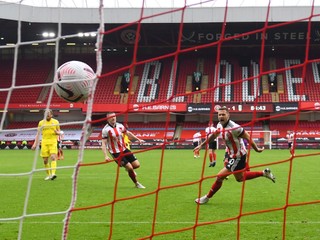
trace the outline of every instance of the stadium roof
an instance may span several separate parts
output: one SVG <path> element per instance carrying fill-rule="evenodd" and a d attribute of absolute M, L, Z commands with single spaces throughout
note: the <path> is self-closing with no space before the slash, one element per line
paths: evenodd
<path fill-rule="evenodd" d="M 99 0 L 60 0 L 61 7 L 53 7 L 59 0 L 0 0 L 0 47 L 10 45 L 17 42 L 17 20 L 21 20 L 21 41 L 27 43 L 33 41 L 45 41 L 39 45 L 52 41 L 51 38 L 45 38 L 43 34 L 50 32 L 57 34 L 58 22 L 62 22 L 61 35 L 75 35 L 68 38 L 61 40 L 60 44 L 75 44 L 79 46 L 94 46 L 96 39 L 89 37 L 83 37 L 78 34 L 95 32 L 98 28 L 100 20 L 97 8 L 93 4 L 98 4 Z M 226 20 L 227 24 L 225 30 L 226 36 L 233 36 L 263 28 L 267 15 L 270 23 L 267 33 L 266 45 L 270 45 L 270 49 L 291 48 L 296 52 L 300 48 L 304 53 L 308 29 L 307 20 L 313 21 L 311 28 L 311 47 L 318 49 L 320 34 L 318 25 L 320 21 L 320 0 L 315 0 L 315 6 L 313 10 L 311 0 L 271 0 L 271 8 L 268 14 L 268 7 L 269 1 L 265 0 L 235 0 L 229 2 Z M 176 7 L 182 7 L 185 0 L 145 0 L 146 9 L 144 9 L 140 35 L 139 45 L 152 53 L 161 46 L 161 52 L 165 46 L 169 49 L 176 46 L 179 30 L 179 23 L 183 20 L 182 47 L 191 47 L 218 41 L 224 17 L 226 13 L 225 0 L 208 1 L 194 0 L 186 0 L 187 5 L 183 16 L 182 11 L 176 11 Z M 116 31 L 111 31 L 104 39 L 104 45 L 107 50 L 113 48 L 129 50 L 133 45 L 131 38 L 135 36 L 135 29 L 142 13 L 138 6 L 143 0 L 105 0 L 104 21 L 108 30 L 115 29 L 124 23 L 132 23 Z M 226 51 L 235 52 L 234 47 L 239 51 L 239 46 L 250 46 L 250 50 L 258 52 L 261 42 L 261 33 L 255 33 L 246 38 L 242 37 L 228 41 L 224 44 Z M 290 25 L 274 28 L 275 23 L 293 21 Z M 243 48 L 243 51 L 248 52 L 248 48 Z M 192 5 L 200 2 L 201 4 Z"/>
<path fill-rule="evenodd" d="M 100 0 L 0 0 L 0 19 L 19 20 L 27 22 L 52 22 L 75 23 L 99 23 L 99 16 L 96 11 Z M 187 23 L 210 22 L 224 22 L 226 0 L 186 0 L 187 6 L 182 20 Z M 228 5 L 227 22 L 265 22 L 268 11 L 269 0 L 243 0 L 241 1 L 228 1 Z M 143 13 L 143 23 L 177 23 L 181 22 L 182 16 L 182 11 L 175 11 L 168 14 L 168 11 L 184 7 L 185 0 L 145 0 L 144 4 L 146 8 Z M 312 12 L 313 0 L 273 0 L 270 4 L 271 8 L 268 21 L 273 22 L 280 22 L 308 18 Z M 123 23 L 134 22 L 140 19 L 141 13 L 140 9 L 144 0 L 104 0 L 104 9 L 105 23 Z M 315 0 L 312 21 L 319 21 L 320 7 L 320 0 Z M 157 17 L 149 17 L 156 14 Z"/>
<path fill-rule="evenodd" d="M 96 8 L 99 4 L 99 0 L 33 0 L 2 0 L 2 2 L 26 5 L 30 6 L 41 7 L 52 7 L 75 8 Z M 185 3 L 185 0 L 144 0 L 144 8 L 176 8 L 183 7 Z M 105 8 L 142 8 L 143 0 L 137 0 L 133 1 L 129 0 L 104 0 L 103 3 Z M 222 7 L 226 5 L 226 0 L 187 0 L 186 4 L 191 7 Z M 260 6 L 268 6 L 270 0 L 243 0 L 239 1 L 229 1 L 228 4 L 231 7 L 237 7 Z M 312 0 L 271 0 L 271 6 L 311 6 L 313 2 Z M 314 4 L 319 5 L 319 1 L 315 1 Z"/>

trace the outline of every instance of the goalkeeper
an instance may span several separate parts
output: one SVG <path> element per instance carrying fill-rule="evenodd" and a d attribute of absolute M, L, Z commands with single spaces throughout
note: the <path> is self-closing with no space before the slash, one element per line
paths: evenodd
<path fill-rule="evenodd" d="M 44 165 L 46 169 L 47 176 L 46 176 L 45 180 L 53 180 L 57 178 L 56 173 L 57 161 L 57 154 L 58 150 L 57 145 L 57 136 L 60 135 L 60 130 L 59 121 L 53 118 L 53 114 L 52 110 L 47 109 L 44 113 L 44 119 L 38 122 L 38 130 L 34 142 L 32 146 L 32 150 L 35 150 L 39 143 L 40 135 L 42 135 L 41 146 L 41 151 L 40 155 L 43 159 Z M 49 157 L 51 161 L 51 167 L 49 161 Z"/>

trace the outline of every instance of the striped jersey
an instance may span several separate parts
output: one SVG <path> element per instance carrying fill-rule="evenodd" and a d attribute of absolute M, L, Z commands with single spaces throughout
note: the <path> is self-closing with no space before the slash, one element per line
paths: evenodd
<path fill-rule="evenodd" d="M 219 122 L 216 128 L 220 131 L 222 139 L 224 140 L 228 151 L 231 158 L 238 158 L 246 154 L 247 152 L 243 139 L 239 136 L 245 131 L 244 128 L 239 125 L 231 120 L 230 119 L 225 127 L 223 127 Z"/>
<path fill-rule="evenodd" d="M 109 124 L 110 123 L 106 124 L 102 131 L 102 137 L 103 139 L 107 139 L 107 148 L 109 152 L 113 154 L 123 152 L 126 148 L 125 140 L 123 134 L 124 133 L 127 131 L 123 124 L 119 123 L 116 122 L 115 126 L 114 127 Z"/>
<path fill-rule="evenodd" d="M 199 145 L 202 139 L 200 138 L 202 137 L 200 132 L 198 132 L 194 134 L 193 137 L 193 142 L 197 142 Z"/>
<path fill-rule="evenodd" d="M 288 135 L 286 136 L 288 141 L 288 143 L 292 143 L 294 139 L 294 133 L 288 133 L 290 134 L 286 134 Z"/>
<path fill-rule="evenodd" d="M 206 138 L 211 137 L 209 136 L 216 132 L 217 129 L 215 127 L 211 126 L 212 127 L 207 127 L 205 130 Z M 216 141 L 216 139 L 212 140 L 210 141 Z"/>

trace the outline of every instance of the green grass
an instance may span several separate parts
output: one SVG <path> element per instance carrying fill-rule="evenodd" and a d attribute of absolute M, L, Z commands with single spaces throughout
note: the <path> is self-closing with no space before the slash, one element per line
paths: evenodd
<path fill-rule="evenodd" d="M 271 168 L 277 178 L 276 184 L 265 178 L 261 178 L 241 183 L 236 182 L 232 176 L 225 182 L 219 192 L 205 205 L 198 206 L 194 202 L 195 198 L 206 193 L 214 181 L 213 177 L 222 167 L 223 150 L 218 151 L 218 165 L 214 168 L 208 168 L 208 160 L 203 164 L 203 149 L 199 159 L 194 159 L 192 150 L 165 150 L 163 157 L 160 149 L 136 154 L 141 163 L 141 168 L 137 170 L 139 180 L 147 189 L 136 189 L 123 168 L 117 170 L 117 165 L 113 163 L 80 167 L 77 184 L 77 196 L 68 231 L 68 239 L 85 240 L 105 239 L 122 240 L 147 238 L 153 233 L 157 235 L 152 238 L 157 240 L 214 239 L 224 240 L 237 239 L 237 233 L 239 228 L 240 239 L 248 240 L 263 239 L 283 239 L 283 229 L 285 229 L 285 239 L 294 240 L 317 240 L 320 235 L 320 229 L 319 150 L 298 150 L 295 154 L 300 155 L 291 162 L 288 150 L 267 150 L 260 154 L 251 151 L 250 158 L 251 171 L 262 170 L 267 166 Z M 65 213 L 71 205 L 72 191 L 72 177 L 78 154 L 78 150 L 64 150 L 66 160 L 58 161 L 58 167 L 72 167 L 58 169 L 56 181 L 44 181 L 45 173 L 39 169 L 43 168 L 42 160 L 32 150 L 0 150 L 0 174 L 25 173 L 19 176 L 0 176 L 0 240 L 18 239 L 20 221 L 12 219 L 23 216 L 26 196 L 30 187 L 25 216 L 22 226 L 21 239 L 61 239 Z M 85 150 L 84 163 L 101 162 L 103 155 L 102 150 Z M 36 157 L 36 171 L 31 174 Z M 311 153 L 319 155 L 304 157 L 300 156 Z"/>

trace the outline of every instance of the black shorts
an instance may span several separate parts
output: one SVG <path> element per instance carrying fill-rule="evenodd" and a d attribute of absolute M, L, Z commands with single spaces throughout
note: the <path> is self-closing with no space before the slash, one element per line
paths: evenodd
<path fill-rule="evenodd" d="M 288 148 L 291 149 L 292 145 L 292 142 L 289 142 L 288 144 Z"/>
<path fill-rule="evenodd" d="M 122 156 L 122 157 L 118 159 L 118 157 L 119 157 L 121 153 L 117 153 L 111 154 L 113 156 L 114 160 L 118 165 L 119 163 L 119 166 L 124 166 L 128 163 L 131 163 L 137 160 L 137 158 L 135 156 L 130 150 L 126 149 L 122 154 L 125 156 Z"/>
<path fill-rule="evenodd" d="M 217 148 L 217 141 L 213 141 L 209 142 L 209 149 L 216 150 Z"/>
<path fill-rule="evenodd" d="M 242 157 L 236 159 L 229 157 L 227 161 L 226 168 L 232 172 L 235 171 L 244 169 L 246 166 L 246 155 L 245 155 L 241 156 Z"/>
<path fill-rule="evenodd" d="M 197 142 L 193 142 L 193 146 L 196 147 L 200 144 Z"/>

